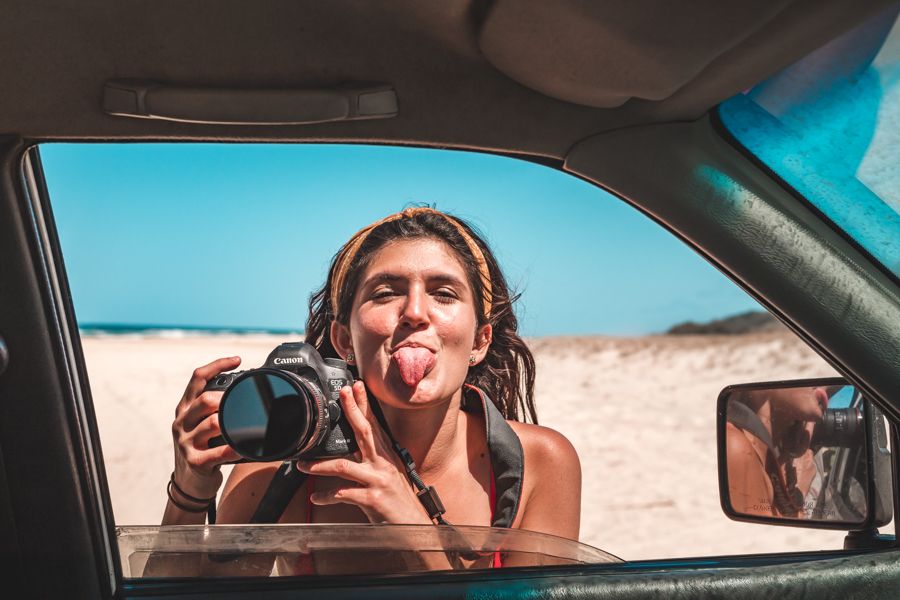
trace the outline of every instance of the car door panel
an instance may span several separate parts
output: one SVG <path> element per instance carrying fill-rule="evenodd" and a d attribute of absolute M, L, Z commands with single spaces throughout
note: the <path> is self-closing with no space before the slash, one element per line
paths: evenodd
<path fill-rule="evenodd" d="M 725 597 L 737 599 L 778 598 L 816 599 L 830 597 L 846 599 L 892 598 L 900 592 L 900 553 L 894 550 L 815 560 L 799 557 L 793 562 L 773 564 L 760 557 L 734 557 L 696 561 L 663 561 L 614 567 L 590 566 L 575 568 L 502 570 L 491 572 L 441 574 L 391 578 L 321 578 L 317 581 L 289 580 L 272 581 L 212 580 L 187 584 L 177 581 L 148 582 L 125 587 L 124 597 L 160 599 L 175 596 L 186 599 L 237 599 L 249 596 L 264 599 L 311 597 L 324 600 L 430 598 L 437 600 L 464 599 L 550 598 L 579 600 L 602 599 L 642 600 L 661 597 L 682 600 Z"/>
<path fill-rule="evenodd" d="M 73 381 L 71 358 L 81 354 L 65 348 L 58 307 L 61 289 L 53 284 L 55 276 L 48 268 L 47 249 L 40 238 L 40 219 L 33 213 L 22 168 L 25 146 L 21 139 L 5 138 L 0 146 L 0 166 L 2 173 L 0 200 L 0 333 L 9 351 L 9 364 L 0 377 L 0 445 L 2 449 L 4 483 L 12 513 L 1 516 L 11 523 L 16 538 L 4 541 L 4 567 L 20 565 L 10 574 L 45 597 L 83 589 L 84 597 L 99 597 L 111 591 L 113 581 L 110 540 L 99 509 L 105 489 L 99 478 L 99 457 L 90 460 L 88 449 L 94 424 L 89 404 L 81 403 Z M 14 553 L 19 557 L 9 564 L 6 552 Z"/>

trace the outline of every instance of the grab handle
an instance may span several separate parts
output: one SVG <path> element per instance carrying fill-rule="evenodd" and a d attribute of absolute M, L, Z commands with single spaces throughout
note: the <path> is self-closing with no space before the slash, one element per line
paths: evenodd
<path fill-rule="evenodd" d="M 180 86 L 140 80 L 111 80 L 104 85 L 103 112 L 117 116 L 203 124 L 254 125 L 292 125 L 354 120 L 389 118 L 398 114 L 397 92 L 388 83 L 363 86 L 345 86 L 323 89 L 241 89 Z"/>

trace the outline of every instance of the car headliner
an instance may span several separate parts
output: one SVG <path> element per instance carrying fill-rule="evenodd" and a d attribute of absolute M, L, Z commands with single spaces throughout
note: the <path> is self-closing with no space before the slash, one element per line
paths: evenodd
<path fill-rule="evenodd" d="M 409 0 L 386 3 L 345 0 L 322 2 L 281 0 L 250 4 L 234 0 L 176 2 L 87 0 L 71 3 L 41 1 L 6 4 L 0 30 L 0 132 L 30 139 L 185 139 L 384 142 L 489 149 L 562 158 L 575 143 L 589 135 L 633 125 L 696 119 L 717 103 L 772 74 L 890 3 L 884 0 L 699 0 L 686 5 L 663 0 L 605 2 L 522 0 L 424 2 Z M 100 109 L 104 82 L 120 78 L 141 78 L 170 84 L 269 89 L 327 88 L 345 82 L 386 82 L 397 89 L 400 113 L 392 119 L 289 126 L 232 126 L 190 124 L 109 116 Z"/>

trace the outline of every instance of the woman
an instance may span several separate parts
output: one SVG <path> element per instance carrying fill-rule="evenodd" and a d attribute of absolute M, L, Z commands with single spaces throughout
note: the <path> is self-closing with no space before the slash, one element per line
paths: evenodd
<path fill-rule="evenodd" d="M 733 508 L 739 513 L 777 517 L 812 518 L 823 481 L 810 444 L 815 424 L 822 420 L 834 389 L 823 387 L 797 387 L 791 388 L 748 390 L 729 402 L 726 432 L 729 492 Z"/>
<path fill-rule="evenodd" d="M 553 430 L 517 420 L 526 413 L 536 423 L 533 395 L 534 361 L 517 330 L 510 294 L 498 264 L 484 241 L 462 220 L 429 208 L 412 208 L 390 216 L 356 233 L 334 257 L 324 287 L 312 296 L 305 338 L 325 357 L 340 357 L 355 369 L 360 380 L 341 391 L 341 403 L 361 448 L 353 457 L 298 463 L 298 468 L 312 476 L 293 497 L 278 521 L 284 523 L 432 523 L 390 442 L 373 414 L 372 403 L 377 398 L 393 436 L 409 451 L 425 484 L 438 490 L 446 510 L 445 519 L 456 525 L 496 525 L 501 502 L 507 526 L 578 539 L 581 479 L 579 459 L 567 439 Z M 239 458 L 229 447 L 208 449 L 208 439 L 219 434 L 217 409 L 221 393 L 202 391 L 208 380 L 241 364 L 238 357 L 219 359 L 195 370 L 175 413 L 175 468 L 163 524 L 202 523 L 204 502 L 215 496 L 222 482 L 221 465 Z M 219 523 L 247 523 L 280 466 L 272 463 L 237 464 L 223 488 L 217 514 Z M 495 472 L 497 451 L 487 443 L 486 428 L 508 426 L 487 421 L 493 413 L 492 402 L 520 443 L 523 465 L 517 488 Z"/>

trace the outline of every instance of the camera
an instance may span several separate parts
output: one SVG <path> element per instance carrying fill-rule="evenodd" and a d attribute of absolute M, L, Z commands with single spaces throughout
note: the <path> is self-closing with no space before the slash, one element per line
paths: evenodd
<path fill-rule="evenodd" d="M 302 342 L 283 343 L 273 350 L 260 368 L 220 374 L 208 383 L 203 391 L 225 391 L 219 406 L 219 420 L 222 436 L 210 439 L 209 448 L 228 444 L 247 461 L 262 462 L 300 458 L 305 460 L 349 455 L 358 449 L 352 428 L 343 414 L 339 400 L 340 390 L 354 381 L 345 361 L 333 358 L 322 358 L 313 345 Z"/>
<path fill-rule="evenodd" d="M 809 445 L 814 448 L 825 446 L 842 447 L 855 447 L 861 445 L 864 439 L 864 418 L 858 407 L 851 407 L 840 409 L 828 409 L 824 411 L 823 419 L 815 424 Z"/>

